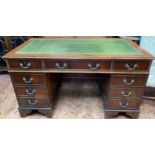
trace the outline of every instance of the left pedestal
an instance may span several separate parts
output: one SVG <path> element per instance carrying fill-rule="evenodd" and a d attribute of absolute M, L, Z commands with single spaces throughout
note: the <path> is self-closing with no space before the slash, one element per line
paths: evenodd
<path fill-rule="evenodd" d="M 19 107 L 19 112 L 21 117 L 24 117 L 31 113 L 34 110 L 47 116 L 48 117 L 52 117 L 52 112 L 54 101 L 54 95 L 56 84 L 56 79 L 55 74 L 50 74 L 30 73 L 10 73 L 12 81 L 16 95 L 18 101 Z"/>

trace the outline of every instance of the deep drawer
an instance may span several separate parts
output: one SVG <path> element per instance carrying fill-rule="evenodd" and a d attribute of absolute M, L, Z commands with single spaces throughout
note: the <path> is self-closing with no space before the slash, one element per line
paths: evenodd
<path fill-rule="evenodd" d="M 42 86 L 38 87 L 40 86 L 36 87 L 32 87 L 31 86 L 27 87 L 16 87 L 15 89 L 17 96 L 32 96 L 43 95 L 47 95 L 47 91 L 46 87 Z"/>
<path fill-rule="evenodd" d="M 10 75 L 12 76 L 14 82 L 15 82 L 16 85 L 24 85 L 22 84 L 27 85 L 40 84 L 44 84 L 44 80 L 45 76 L 41 74 L 17 74 L 19 73 L 15 74 L 15 73 Z"/>
<path fill-rule="evenodd" d="M 141 100 L 139 99 L 108 99 L 106 102 L 106 106 L 108 109 L 119 110 L 126 110 L 135 109 L 139 109 Z"/>
<path fill-rule="evenodd" d="M 141 61 L 135 60 L 131 61 L 127 60 L 129 61 L 114 61 L 114 64 L 113 69 L 116 70 L 132 71 L 144 70 L 146 71 L 150 69 L 149 68 L 151 62 L 149 61 Z"/>
<path fill-rule="evenodd" d="M 58 69 L 88 69 L 92 70 L 103 69 L 110 69 L 110 61 L 45 61 L 45 68 Z"/>
<path fill-rule="evenodd" d="M 144 93 L 144 89 L 142 88 L 113 88 L 109 90 L 108 96 L 111 97 L 141 97 Z"/>
<path fill-rule="evenodd" d="M 27 60 L 19 59 L 21 60 L 15 59 L 16 60 L 12 59 L 7 61 L 9 62 L 9 67 L 13 69 L 20 69 L 24 70 L 35 69 L 41 69 L 41 62 L 38 60 Z"/>
<path fill-rule="evenodd" d="M 46 98 L 34 98 L 36 97 L 32 98 L 33 97 L 29 98 L 18 98 L 18 101 L 20 102 L 18 102 L 20 106 L 30 106 L 28 107 L 37 106 L 48 106 L 49 104 L 48 99 Z"/>
<path fill-rule="evenodd" d="M 124 87 L 137 86 L 144 86 L 146 85 L 147 75 L 112 75 L 111 77 L 110 84 L 111 88 L 113 86 L 117 86 L 121 87 L 120 86 Z"/>

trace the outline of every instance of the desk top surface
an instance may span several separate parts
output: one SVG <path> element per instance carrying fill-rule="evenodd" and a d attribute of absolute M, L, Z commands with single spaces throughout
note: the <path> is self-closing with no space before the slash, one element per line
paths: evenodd
<path fill-rule="evenodd" d="M 10 52 L 5 56 L 6 58 L 15 57 L 28 57 L 37 58 L 41 57 L 50 58 L 74 58 L 72 59 L 79 58 L 86 58 L 87 56 L 87 59 L 92 58 L 122 58 L 128 58 L 147 57 L 152 57 L 148 53 L 140 48 L 134 43 L 129 40 L 123 39 L 106 38 L 104 39 L 95 38 L 97 39 L 92 38 L 84 39 L 85 38 L 79 39 L 56 39 L 44 38 L 40 39 L 31 39 L 26 42 L 20 46 L 16 48 Z"/>
<path fill-rule="evenodd" d="M 64 40 L 66 39 L 46 39 L 42 40 L 34 39 L 28 44 L 16 52 L 18 54 L 142 54 L 141 51 L 132 46 L 127 40 L 106 40 L 84 39 L 80 39 L 76 40 L 70 39 Z"/>

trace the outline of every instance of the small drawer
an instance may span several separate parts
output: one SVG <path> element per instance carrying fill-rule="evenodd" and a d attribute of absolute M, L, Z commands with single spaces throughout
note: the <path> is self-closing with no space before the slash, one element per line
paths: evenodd
<path fill-rule="evenodd" d="M 114 98 L 119 97 L 141 97 L 144 93 L 144 89 L 142 88 L 131 88 L 133 89 L 127 88 L 113 88 L 109 90 L 108 96 L 111 97 L 116 97 Z"/>
<path fill-rule="evenodd" d="M 119 110 L 126 110 L 135 109 L 139 109 L 141 100 L 139 99 L 109 99 L 106 101 L 106 105 L 108 109 Z"/>
<path fill-rule="evenodd" d="M 13 81 L 14 81 L 16 85 L 33 85 L 40 84 L 44 84 L 44 77 L 45 79 L 44 75 L 40 74 L 12 74 Z"/>
<path fill-rule="evenodd" d="M 45 61 L 45 68 L 58 69 L 88 69 L 92 70 L 103 69 L 110 69 L 110 61 Z"/>
<path fill-rule="evenodd" d="M 9 64 L 9 67 L 13 69 L 20 69 L 24 70 L 35 69 L 41 69 L 41 62 L 38 60 L 27 60 L 19 59 L 21 60 L 15 59 L 17 60 L 10 59 L 12 60 L 8 60 Z"/>
<path fill-rule="evenodd" d="M 126 87 L 139 86 L 144 86 L 146 85 L 147 75 L 113 75 L 111 76 L 110 85 L 111 87 L 116 86 Z"/>
<path fill-rule="evenodd" d="M 26 106 L 30 107 L 35 106 L 33 107 L 37 106 L 35 107 L 40 106 L 48 106 L 49 104 L 49 102 L 47 98 L 34 98 L 36 97 L 32 98 L 33 97 L 29 98 L 18 98 L 18 101 L 20 102 L 18 102 L 20 106 Z"/>
<path fill-rule="evenodd" d="M 114 61 L 113 68 L 115 70 L 119 70 L 130 71 L 134 71 L 145 70 L 145 71 L 149 70 L 149 67 L 151 62 L 149 61 L 142 61 L 135 60 L 131 61 Z"/>
<path fill-rule="evenodd" d="M 17 87 L 15 88 L 17 96 L 35 96 L 42 95 L 47 96 L 47 91 L 46 87 L 40 86 L 41 87 L 37 86 L 39 87 Z"/>

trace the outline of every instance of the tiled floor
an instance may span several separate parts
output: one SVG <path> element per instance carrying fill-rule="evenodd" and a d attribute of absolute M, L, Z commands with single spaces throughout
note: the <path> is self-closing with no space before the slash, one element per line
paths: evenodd
<path fill-rule="evenodd" d="M 79 83 L 75 82 L 63 82 L 59 94 L 53 113 L 53 118 L 58 119 L 56 118 L 60 118 L 73 119 L 71 118 L 78 119 L 84 118 L 91 119 L 95 119 L 104 118 L 103 104 L 101 98 L 99 94 L 99 90 L 96 83 L 90 82 Z M 0 118 L 21 118 L 18 111 L 18 106 L 17 102 L 11 82 L 9 75 L 6 74 L 2 75 L 1 73 L 0 78 Z M 143 100 L 143 102 L 141 106 L 141 112 L 139 118 L 155 118 L 155 101 L 149 100 Z M 42 119 L 47 118 L 41 114 L 35 113 L 26 117 L 24 118 L 26 118 Z M 114 118 L 129 118 L 123 115 L 118 116 Z"/>

